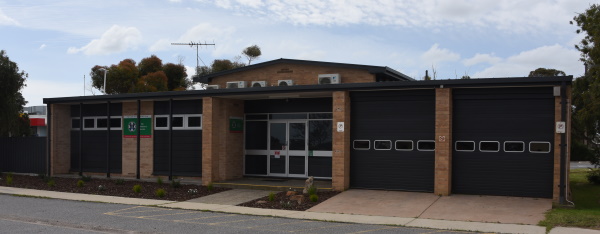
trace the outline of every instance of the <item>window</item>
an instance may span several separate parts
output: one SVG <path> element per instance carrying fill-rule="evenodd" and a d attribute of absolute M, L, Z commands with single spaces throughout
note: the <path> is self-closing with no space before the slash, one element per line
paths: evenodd
<path fill-rule="evenodd" d="M 309 119 L 331 119 L 333 118 L 333 114 L 331 113 L 309 113 Z"/>
<path fill-rule="evenodd" d="M 194 129 L 201 130 L 202 128 L 202 114 L 178 114 L 173 116 L 172 129 L 175 130 L 196 130 Z M 169 115 L 156 115 L 155 118 L 155 124 L 154 126 L 155 130 L 169 130 Z"/>
<path fill-rule="evenodd" d="M 475 142 L 473 141 L 456 141 L 455 144 L 455 150 L 458 151 L 464 151 L 471 152 L 475 151 Z"/>
<path fill-rule="evenodd" d="M 374 149 L 377 150 L 391 150 L 392 147 L 391 142 L 390 140 L 375 140 L 374 143 Z"/>
<path fill-rule="evenodd" d="M 419 140 L 417 143 L 417 149 L 420 151 L 434 151 L 435 149 L 435 141 L 433 140 Z"/>
<path fill-rule="evenodd" d="M 105 117 L 95 116 L 97 117 L 84 117 L 83 120 L 83 124 L 84 130 L 106 130 L 108 125 L 107 118 Z M 121 122 L 122 120 L 120 116 L 111 116 L 110 121 L 111 125 L 110 126 L 110 130 L 122 130 L 121 127 L 122 123 Z M 72 118 L 71 124 L 73 130 L 78 130 L 80 122 L 79 118 Z"/>
<path fill-rule="evenodd" d="M 369 150 L 370 148 L 370 141 L 368 140 L 354 140 L 353 143 L 353 148 L 356 150 Z"/>
<path fill-rule="evenodd" d="M 549 153 L 551 150 L 551 146 L 550 142 L 545 142 L 533 141 L 529 143 L 529 151 L 532 153 Z"/>
<path fill-rule="evenodd" d="M 309 133 L 308 142 L 309 150 L 318 151 L 332 151 L 332 120 L 309 120 L 308 123 L 308 135 Z"/>
<path fill-rule="evenodd" d="M 505 141 L 504 144 L 504 151 L 507 152 L 524 152 L 524 142 L 520 141 Z"/>
<path fill-rule="evenodd" d="M 107 127 L 107 119 L 105 118 L 97 118 L 96 121 L 96 128 L 101 128 L 106 129 Z"/>
<path fill-rule="evenodd" d="M 413 141 L 411 140 L 399 140 L 395 141 L 395 149 L 401 151 L 412 151 L 413 149 Z"/>
<path fill-rule="evenodd" d="M 121 118 L 117 118 L 111 117 L 110 119 L 110 123 L 111 129 L 116 128 L 121 129 L 122 123 Z"/>
<path fill-rule="evenodd" d="M 95 128 L 95 119 L 93 118 L 84 118 L 84 129 L 91 129 Z"/>
<path fill-rule="evenodd" d="M 497 141 L 480 141 L 479 147 L 481 152 L 498 152 L 500 147 L 499 142 Z"/>

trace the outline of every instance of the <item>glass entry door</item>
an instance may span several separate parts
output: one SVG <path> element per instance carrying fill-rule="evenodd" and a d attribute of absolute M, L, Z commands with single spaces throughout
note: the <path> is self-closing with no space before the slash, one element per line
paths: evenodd
<path fill-rule="evenodd" d="M 296 177 L 306 177 L 307 173 L 307 134 L 306 121 L 272 121 L 269 125 L 269 160 L 268 162 L 269 176 Z"/>

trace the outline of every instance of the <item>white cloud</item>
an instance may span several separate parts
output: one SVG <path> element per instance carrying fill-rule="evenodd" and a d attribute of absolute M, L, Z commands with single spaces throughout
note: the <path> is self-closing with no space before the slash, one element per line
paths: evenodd
<path fill-rule="evenodd" d="M 99 39 L 95 39 L 86 45 L 80 48 L 70 47 L 67 52 L 71 54 L 82 52 L 87 55 L 106 55 L 110 54 L 117 53 L 130 49 L 136 48 L 138 44 L 142 41 L 142 34 L 137 28 L 133 27 L 127 27 L 116 25 L 114 25 L 104 33 Z"/>
<path fill-rule="evenodd" d="M 27 105 L 43 105 L 43 98 L 63 97 L 74 96 L 83 96 L 83 82 L 79 83 L 66 82 L 62 82 L 54 80 L 45 80 L 27 79 L 26 84 L 27 86 L 23 89 L 22 93 L 24 97 L 28 103 Z"/>
<path fill-rule="evenodd" d="M 42 44 L 39 48 L 39 50 L 41 50 L 45 49 L 47 45 L 46 44 Z"/>
<path fill-rule="evenodd" d="M 471 58 L 465 59 L 462 61 L 464 65 L 469 66 L 470 66 L 482 63 L 494 64 L 499 62 L 503 59 L 502 58 L 494 56 L 494 54 L 483 54 L 477 53 L 476 55 Z"/>
<path fill-rule="evenodd" d="M 439 44 L 436 43 L 427 51 L 421 55 L 421 58 L 424 63 L 428 65 L 430 64 L 435 65 L 437 65 L 442 62 L 451 61 L 457 61 L 460 59 L 460 55 L 451 51 L 447 49 L 439 48 Z"/>
<path fill-rule="evenodd" d="M 578 61 L 579 56 L 579 52 L 573 49 L 569 49 L 557 44 L 556 45 L 539 47 L 534 49 L 522 52 L 516 55 L 511 56 L 505 59 L 501 62 L 495 64 L 479 72 L 475 73 L 472 77 L 518 77 L 527 76 L 529 72 L 541 67 L 562 70 L 568 75 L 580 76 L 583 72 L 583 67 L 582 63 Z"/>
<path fill-rule="evenodd" d="M 12 25 L 16 26 L 20 25 L 16 20 L 8 16 L 0 9 L 0 25 Z"/>

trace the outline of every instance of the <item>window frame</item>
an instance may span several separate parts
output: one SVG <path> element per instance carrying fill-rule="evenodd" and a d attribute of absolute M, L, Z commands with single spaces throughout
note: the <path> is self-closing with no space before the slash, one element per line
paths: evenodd
<path fill-rule="evenodd" d="M 504 141 L 503 146 L 504 152 L 513 153 L 520 153 L 525 152 L 525 142 L 523 141 Z M 507 151 L 506 148 L 506 144 L 509 143 L 521 143 L 523 147 L 522 146 L 523 150 L 521 151 Z"/>
<path fill-rule="evenodd" d="M 83 119 L 83 130 L 86 131 L 97 131 L 106 130 L 106 127 L 98 127 L 98 119 L 107 119 L 106 116 L 84 116 Z M 111 125 L 110 130 L 122 130 L 122 123 L 123 119 L 122 116 L 110 116 L 110 117 L 107 121 L 107 125 L 110 121 L 110 119 L 118 119 L 121 124 L 121 126 L 117 127 L 112 126 Z M 85 120 L 89 120 L 87 119 L 92 119 L 94 123 L 94 127 L 86 127 L 85 124 Z M 79 117 L 72 117 L 71 120 L 71 130 L 80 130 L 80 128 L 79 127 L 75 128 L 72 127 L 72 123 L 74 119 L 75 120 L 79 119 Z"/>
<path fill-rule="evenodd" d="M 373 143 L 373 149 L 376 150 L 382 151 L 383 150 L 391 150 L 392 148 L 392 141 L 390 140 L 374 140 Z M 389 148 L 385 149 L 387 148 L 378 149 L 376 146 L 376 142 L 389 142 Z"/>
<path fill-rule="evenodd" d="M 394 141 L 394 149 L 397 151 L 413 151 L 414 149 L 414 141 L 412 140 L 398 140 Z M 409 149 L 398 149 L 397 147 L 397 143 L 399 142 L 410 142 L 411 144 L 411 148 Z"/>
<path fill-rule="evenodd" d="M 529 144 L 529 153 L 550 153 L 552 150 L 552 144 L 550 142 L 546 141 L 530 141 Z M 549 146 L 549 150 L 547 152 L 535 151 L 531 151 L 531 144 L 533 143 L 547 143 Z"/>
<path fill-rule="evenodd" d="M 371 142 L 370 140 L 362 139 L 357 139 L 353 140 L 352 148 L 355 150 L 370 150 Z M 369 146 L 366 148 L 355 148 L 355 142 L 358 141 L 365 141 L 369 143 Z"/>
<path fill-rule="evenodd" d="M 500 142 L 498 141 L 479 141 L 479 151 L 482 152 L 500 152 Z M 482 150 L 481 148 L 481 144 L 485 142 L 486 143 L 495 143 L 493 142 L 497 143 L 497 145 L 498 149 L 496 151 L 490 150 Z"/>
<path fill-rule="evenodd" d="M 431 151 L 435 151 L 436 147 L 437 147 L 436 142 L 435 140 L 418 140 L 417 143 L 417 151 L 426 151 L 430 152 Z M 434 149 L 420 149 L 419 144 L 421 142 L 433 142 L 434 144 Z"/>
<path fill-rule="evenodd" d="M 202 114 L 174 114 L 171 116 L 175 117 L 179 117 L 183 118 L 183 126 L 181 127 L 172 127 L 173 130 L 202 130 L 203 123 L 203 118 Z M 154 125 L 153 123 L 154 130 L 169 130 L 169 126 L 171 125 L 171 120 L 168 115 L 154 115 Z M 189 127 L 189 122 L 188 118 L 190 117 L 200 117 L 200 126 Z M 157 123 L 156 119 L 159 118 L 167 118 L 167 126 L 165 127 L 156 127 Z"/>
<path fill-rule="evenodd" d="M 476 142 L 474 141 L 455 141 L 454 150 L 458 152 L 473 152 L 475 151 L 477 147 L 476 146 Z M 473 149 L 471 150 L 458 150 L 457 143 L 459 143 L 460 142 L 464 142 L 473 143 Z"/>

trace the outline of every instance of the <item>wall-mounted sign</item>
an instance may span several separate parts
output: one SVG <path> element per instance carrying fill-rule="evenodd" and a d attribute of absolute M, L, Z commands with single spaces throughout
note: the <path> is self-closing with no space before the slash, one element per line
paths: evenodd
<path fill-rule="evenodd" d="M 344 122 L 337 122 L 337 132 L 344 132 Z"/>
<path fill-rule="evenodd" d="M 235 133 L 242 133 L 243 131 L 243 118 L 235 117 L 230 117 L 229 124 L 230 132 Z"/>
<path fill-rule="evenodd" d="M 556 133 L 566 133 L 566 123 L 561 121 L 560 122 L 556 122 Z"/>
<path fill-rule="evenodd" d="M 281 158 L 280 157 L 280 151 L 274 151 L 274 157 L 277 159 Z"/>
<path fill-rule="evenodd" d="M 446 140 L 446 136 L 439 136 L 439 142 L 445 142 Z"/>
<path fill-rule="evenodd" d="M 137 138 L 137 132 L 139 127 L 140 133 L 140 138 L 151 138 L 152 134 L 152 119 L 151 115 L 140 115 L 140 123 L 137 122 L 137 118 L 136 114 L 131 116 L 123 116 L 123 134 L 124 138 Z"/>

